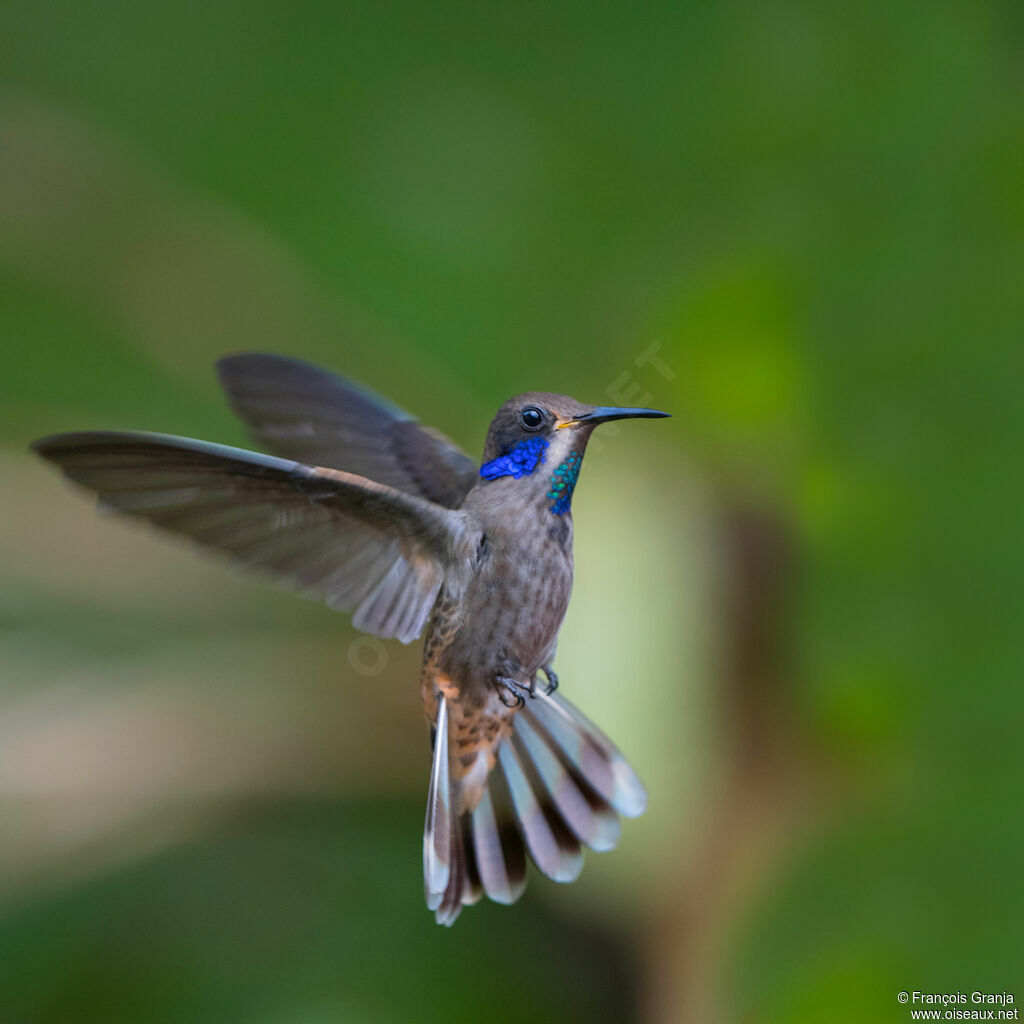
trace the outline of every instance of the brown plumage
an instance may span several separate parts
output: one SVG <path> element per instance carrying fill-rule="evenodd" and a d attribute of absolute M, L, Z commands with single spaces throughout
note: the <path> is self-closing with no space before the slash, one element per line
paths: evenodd
<path fill-rule="evenodd" d="M 641 814 L 647 798 L 631 769 L 607 738 L 554 690 L 552 660 L 573 583 L 571 495 L 591 431 L 605 420 L 665 413 L 584 405 L 566 396 L 537 392 L 517 396 L 501 407 L 490 426 L 480 469 L 451 442 L 385 400 L 343 379 L 294 360 L 265 355 L 239 355 L 221 361 L 218 371 L 233 406 L 275 457 L 178 437 L 132 433 L 77 433 L 44 438 L 33 446 L 74 481 L 98 492 L 101 504 L 189 538 L 353 614 L 353 624 L 368 632 L 409 642 L 428 626 L 421 675 L 422 697 L 434 744 L 424 843 L 426 901 L 440 923 L 452 924 L 463 906 L 485 894 L 497 902 L 513 903 L 525 886 L 527 854 L 551 879 L 570 882 L 582 867 L 582 846 L 609 850 L 619 837 L 618 815 Z"/>

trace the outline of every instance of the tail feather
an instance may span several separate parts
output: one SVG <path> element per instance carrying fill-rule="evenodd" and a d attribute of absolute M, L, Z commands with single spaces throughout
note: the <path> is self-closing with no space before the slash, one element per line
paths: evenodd
<path fill-rule="evenodd" d="M 562 697 L 539 692 L 530 703 L 529 709 L 587 781 L 617 811 L 625 817 L 638 817 L 646 808 L 647 799 L 645 790 L 627 761 L 610 740 L 577 709 Z"/>
<path fill-rule="evenodd" d="M 472 905 L 480 901 L 484 893 L 483 886 L 473 848 L 473 834 L 471 822 L 468 815 L 464 815 L 461 820 L 462 824 L 461 837 L 463 844 L 463 862 L 465 866 L 465 877 L 461 892 L 461 905 Z"/>
<path fill-rule="evenodd" d="M 525 851 L 503 775 L 497 768 L 477 807 L 470 816 L 475 860 L 484 892 L 494 902 L 512 904 L 521 896 L 526 884 L 526 860 Z"/>
<path fill-rule="evenodd" d="M 447 885 L 435 910 L 435 917 L 437 922 L 446 926 L 452 925 L 460 913 L 462 905 L 476 902 L 480 895 L 479 888 L 474 887 L 464 846 L 464 832 L 458 818 L 453 820 L 453 831 L 452 838 L 454 843 L 452 867 Z"/>
<path fill-rule="evenodd" d="M 452 809 L 452 795 L 449 777 L 447 706 L 445 699 L 440 699 L 434 737 L 434 746 L 424 834 L 424 881 L 427 906 L 432 910 L 438 910 L 448 886 L 452 871 L 452 840 L 454 828 Z"/>
<path fill-rule="evenodd" d="M 617 844 L 621 831 L 618 815 L 582 778 L 539 724 L 531 724 L 531 717 L 526 710 L 515 719 L 515 733 L 532 762 L 555 809 L 581 843 L 597 851 L 608 851 Z"/>
<path fill-rule="evenodd" d="M 459 915 L 462 905 L 476 902 L 483 892 L 473 853 L 469 847 L 470 835 L 463 823 L 463 817 L 456 813 L 457 793 L 450 776 L 448 714 L 447 701 L 442 697 L 439 701 L 433 741 L 434 745 L 431 777 L 424 833 L 424 884 L 427 907 L 434 911 L 437 922 L 450 926 Z"/>
<path fill-rule="evenodd" d="M 512 734 L 500 742 L 496 761 L 476 806 L 459 813 L 467 800 L 463 783 L 450 777 L 448 751 L 448 715 L 445 698 L 440 699 L 424 843 L 424 868 L 427 903 L 439 923 L 452 925 L 463 905 L 474 903 L 484 894 L 498 903 L 514 903 L 525 889 L 527 854 L 544 874 L 556 881 L 569 882 L 577 878 L 583 866 L 583 845 L 598 851 L 613 849 L 620 835 L 619 815 L 634 817 L 644 812 L 647 794 L 628 763 L 611 741 L 563 697 L 539 693 L 515 714 Z"/>
<path fill-rule="evenodd" d="M 539 869 L 554 881 L 571 882 L 577 878 L 583 866 L 582 852 L 578 841 L 556 815 L 548 813 L 548 807 L 538 799 L 534 782 L 529 776 L 520 748 L 514 737 L 504 741 L 499 749 L 498 760 L 509 786 L 513 802 L 526 845 L 532 859 Z"/>

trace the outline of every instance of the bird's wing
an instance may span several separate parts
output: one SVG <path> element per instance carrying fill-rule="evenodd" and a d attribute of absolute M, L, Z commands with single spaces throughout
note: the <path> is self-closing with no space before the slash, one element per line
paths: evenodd
<path fill-rule="evenodd" d="M 477 465 L 448 438 L 426 426 L 384 398 L 352 382 L 301 361 L 275 355 L 248 353 L 226 357 L 217 363 L 219 377 L 234 410 L 246 421 L 260 445 L 282 456 L 308 464 L 329 466 L 355 473 L 450 508 L 458 508 L 477 478 Z"/>
<path fill-rule="evenodd" d="M 353 624 L 361 630 L 410 643 L 422 631 L 443 580 L 467 533 L 462 514 L 356 475 L 191 439 L 148 433 L 88 432 L 56 435 L 34 442 L 36 452 L 59 466 L 68 478 L 98 493 L 101 505 L 148 521 L 165 530 L 190 537 L 204 547 L 224 552 L 239 566 L 259 570 L 340 610 L 355 610 Z"/>

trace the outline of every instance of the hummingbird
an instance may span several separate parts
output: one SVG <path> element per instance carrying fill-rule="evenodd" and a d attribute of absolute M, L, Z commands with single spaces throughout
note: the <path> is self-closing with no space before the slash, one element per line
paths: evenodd
<path fill-rule="evenodd" d="M 561 694 L 552 664 L 573 581 L 573 495 L 591 432 L 607 421 L 668 416 L 659 410 L 587 405 L 561 394 L 529 392 L 505 401 L 490 424 L 480 466 L 448 439 L 365 387 L 304 362 L 271 354 L 244 353 L 220 359 L 217 373 L 231 405 L 269 455 L 180 436 L 143 432 L 72 432 L 41 438 L 32 447 L 72 481 L 96 493 L 100 506 L 148 522 L 352 615 L 355 628 L 408 644 L 426 632 L 419 685 L 433 750 L 422 851 L 426 902 L 439 924 L 452 925 L 462 909 L 483 897 L 511 905 L 525 890 L 528 859 L 557 883 L 574 881 L 583 867 L 583 848 L 610 850 L 620 838 L 620 816 L 637 817 L 646 809 L 646 791 L 614 743 Z"/>

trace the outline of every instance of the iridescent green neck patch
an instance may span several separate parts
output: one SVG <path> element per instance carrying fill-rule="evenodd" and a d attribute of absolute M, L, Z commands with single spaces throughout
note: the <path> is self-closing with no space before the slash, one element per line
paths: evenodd
<path fill-rule="evenodd" d="M 582 454 L 573 452 L 554 471 L 551 478 L 549 489 L 546 496 L 552 503 L 550 509 L 552 513 L 561 516 L 570 510 L 572 496 L 578 477 L 582 462 Z"/>

